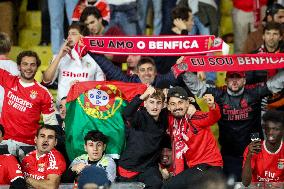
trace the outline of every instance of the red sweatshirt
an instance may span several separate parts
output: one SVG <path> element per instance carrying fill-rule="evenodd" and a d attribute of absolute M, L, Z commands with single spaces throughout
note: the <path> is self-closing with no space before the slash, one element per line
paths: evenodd
<path fill-rule="evenodd" d="M 173 151 L 173 157 L 175 172 L 174 170 L 175 175 L 183 171 L 184 169 L 184 158 L 188 167 L 193 167 L 199 164 L 207 164 L 213 166 L 223 166 L 222 158 L 215 139 L 210 129 L 210 126 L 217 122 L 221 116 L 219 107 L 216 103 L 216 108 L 214 109 L 210 108 L 210 111 L 205 113 L 205 112 L 198 111 L 190 118 L 186 117 L 182 118 L 184 120 L 178 120 L 179 123 L 186 125 L 186 130 L 184 133 L 186 136 L 183 142 L 187 145 L 188 149 L 183 155 L 182 158 L 176 158 L 177 152 L 180 145 L 173 144 L 173 149 L 175 145 L 177 147 Z M 169 131 L 171 135 L 174 144 L 177 141 L 174 134 L 179 127 L 175 128 L 174 125 L 175 119 L 171 114 L 169 117 Z"/>

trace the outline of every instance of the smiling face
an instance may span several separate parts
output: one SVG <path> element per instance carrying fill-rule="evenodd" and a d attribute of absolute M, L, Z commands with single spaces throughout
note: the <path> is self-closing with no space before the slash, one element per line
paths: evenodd
<path fill-rule="evenodd" d="M 188 109 L 189 105 L 189 104 L 188 100 L 185 100 L 180 98 L 174 97 L 170 97 L 168 103 L 168 109 L 172 114 L 174 117 L 178 118 L 182 118 L 186 113 Z"/>
<path fill-rule="evenodd" d="M 102 141 L 96 141 L 88 140 L 84 146 L 85 148 L 85 150 L 88 154 L 89 160 L 92 161 L 99 161 L 102 157 L 106 147 L 106 143 L 105 145 Z"/>
<path fill-rule="evenodd" d="M 37 64 L 36 59 L 35 57 L 28 56 L 24 56 L 21 61 L 20 65 L 18 65 L 18 68 L 20 72 L 20 77 L 22 81 L 29 83 L 34 81 L 34 78 L 38 68 Z"/>
<path fill-rule="evenodd" d="M 166 167 L 170 167 L 172 164 L 172 150 L 168 148 L 163 148 L 161 153 L 160 162 L 162 166 Z"/>
<path fill-rule="evenodd" d="M 38 155 L 42 155 L 49 152 L 55 147 L 57 143 L 56 134 L 54 130 L 46 129 L 47 128 L 43 128 L 39 131 L 38 136 L 35 137 L 35 141 L 37 149 L 37 151 Z"/>
<path fill-rule="evenodd" d="M 156 76 L 157 73 L 155 67 L 150 63 L 145 63 L 141 65 L 138 68 L 137 74 L 143 84 L 151 84 L 154 80 Z"/>
<path fill-rule="evenodd" d="M 284 132 L 283 130 L 283 126 L 278 122 L 266 121 L 264 123 L 264 127 L 266 138 L 267 136 L 267 141 L 272 144 L 279 144 L 282 140 Z"/>

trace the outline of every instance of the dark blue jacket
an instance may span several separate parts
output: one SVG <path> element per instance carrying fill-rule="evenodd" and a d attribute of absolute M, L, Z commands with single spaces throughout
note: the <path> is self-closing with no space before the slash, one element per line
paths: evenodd
<path fill-rule="evenodd" d="M 98 64 L 102 70 L 105 74 L 108 80 L 115 80 L 119 81 L 137 83 L 141 83 L 141 81 L 137 74 L 131 76 L 127 75 L 124 73 L 122 71 L 119 67 L 115 66 L 112 62 L 105 57 L 105 56 L 92 53 L 89 54 L 92 56 L 92 57 Z M 174 86 L 178 85 L 178 81 L 177 80 L 174 76 L 174 75 L 171 71 L 166 74 L 157 75 L 152 84 L 153 87 L 158 87 L 163 83 L 168 83 L 168 85 Z"/>

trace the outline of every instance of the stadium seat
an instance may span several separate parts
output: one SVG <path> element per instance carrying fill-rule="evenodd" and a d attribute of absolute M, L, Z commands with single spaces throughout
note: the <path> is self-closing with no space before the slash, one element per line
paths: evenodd
<path fill-rule="evenodd" d="M 227 0 L 225 1 L 221 1 L 220 4 L 220 12 L 222 16 L 228 16 L 232 17 L 231 16 L 233 6 L 233 4 L 232 0 Z"/>
<path fill-rule="evenodd" d="M 28 48 L 32 46 L 35 46 L 39 44 L 41 39 L 41 30 L 39 29 L 21 29 L 19 33 L 19 46 L 23 47 L 24 48 Z"/>
<path fill-rule="evenodd" d="M 25 14 L 25 28 L 36 29 L 40 29 L 41 27 L 41 12 L 39 11 L 27 11 Z"/>
<path fill-rule="evenodd" d="M 232 18 L 228 16 L 223 16 L 221 17 L 220 26 L 220 32 L 221 36 L 225 35 L 226 34 L 233 33 L 233 27 Z"/>
<path fill-rule="evenodd" d="M 122 63 L 121 69 L 123 70 L 121 71 L 127 71 L 128 68 L 127 63 Z"/>
<path fill-rule="evenodd" d="M 52 58 L 51 46 L 34 46 L 30 48 L 30 50 L 35 51 L 38 55 L 41 61 L 41 66 L 39 68 L 37 73 L 36 74 L 35 79 L 39 82 L 43 81 L 42 80 L 42 73 L 47 69 Z"/>
<path fill-rule="evenodd" d="M 24 50 L 22 47 L 18 46 L 12 46 L 11 50 L 8 56 L 10 59 L 16 62 L 16 57 L 17 59 L 18 54 Z"/>
<path fill-rule="evenodd" d="M 52 59 L 52 54 L 51 47 L 49 46 L 32 46 L 30 49 L 30 50 L 35 51 L 38 55 L 41 61 L 42 65 L 47 65 L 47 67 L 50 63 Z"/>

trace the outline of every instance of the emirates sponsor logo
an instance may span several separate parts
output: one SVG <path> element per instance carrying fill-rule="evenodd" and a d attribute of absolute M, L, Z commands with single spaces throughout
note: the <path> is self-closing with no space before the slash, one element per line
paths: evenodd
<path fill-rule="evenodd" d="M 84 78 L 88 78 L 89 73 L 85 72 L 79 73 L 75 73 L 68 71 L 63 71 L 62 75 L 63 77 L 67 77 L 80 78 L 78 77 Z"/>
<path fill-rule="evenodd" d="M 228 116 L 227 120 L 247 120 L 249 118 L 249 114 L 253 109 L 249 106 L 247 101 L 244 99 L 242 99 L 240 103 L 241 109 L 234 109 L 228 104 L 224 104 L 223 107 L 223 114 Z"/>
<path fill-rule="evenodd" d="M 8 104 L 9 106 L 14 108 L 22 112 L 25 112 L 27 108 L 32 108 L 33 104 L 17 96 L 10 91 L 8 91 L 7 96 L 8 100 Z"/>
<path fill-rule="evenodd" d="M 31 177 L 37 180 L 45 179 L 44 176 L 36 175 L 31 174 L 27 173 L 24 173 L 25 177 Z"/>

